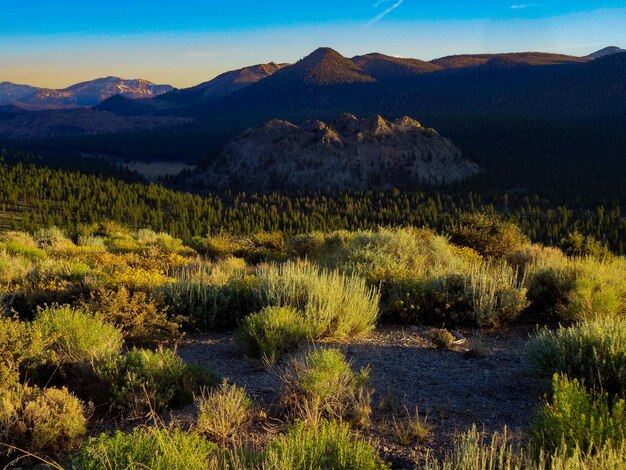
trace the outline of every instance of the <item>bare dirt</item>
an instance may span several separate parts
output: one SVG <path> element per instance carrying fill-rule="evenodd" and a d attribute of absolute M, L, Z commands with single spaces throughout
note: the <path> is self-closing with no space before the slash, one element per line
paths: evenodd
<path fill-rule="evenodd" d="M 501 431 L 505 426 L 514 433 L 521 434 L 527 431 L 533 411 L 548 388 L 546 381 L 537 377 L 527 366 L 524 359 L 524 346 L 533 327 L 527 325 L 517 325 L 506 330 L 487 333 L 464 330 L 458 332 L 465 338 L 451 350 L 437 349 L 429 337 L 431 329 L 424 327 L 383 326 L 364 337 L 345 342 L 327 341 L 322 345 L 342 349 L 355 368 L 369 367 L 371 381 L 375 391 L 373 399 L 372 427 L 365 433 L 378 441 L 381 452 L 398 468 L 413 468 L 429 451 L 439 455 L 449 446 L 455 434 L 469 429 L 473 424 L 487 432 Z M 189 335 L 179 349 L 179 354 L 187 361 L 211 368 L 230 381 L 245 388 L 258 406 L 270 411 L 277 400 L 280 384 L 277 374 L 263 365 L 260 361 L 247 357 L 245 348 L 235 342 L 231 331 L 198 335 Z M 406 409 L 413 413 L 416 407 L 432 429 L 429 437 L 423 442 L 402 446 L 386 429 L 385 424 L 395 412 L 398 417 L 406 416 Z M 192 417 L 195 412 L 193 406 L 179 411 L 179 417 Z M 477 343 L 483 344 L 481 357 L 473 357 L 471 353 Z"/>

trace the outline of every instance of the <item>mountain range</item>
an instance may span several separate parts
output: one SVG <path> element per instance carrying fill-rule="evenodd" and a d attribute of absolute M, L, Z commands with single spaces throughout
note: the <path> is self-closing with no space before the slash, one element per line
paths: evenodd
<path fill-rule="evenodd" d="M 152 98 L 173 90 L 171 85 L 157 85 L 145 80 L 139 79 L 128 80 L 117 77 L 106 77 L 84 82 L 78 83 L 63 89 L 38 88 L 27 85 L 19 85 L 8 82 L 0 82 L 0 105 L 14 105 L 23 109 L 35 110 L 50 109 L 63 109 L 94 106 L 112 96 L 122 96 L 129 99 Z"/>

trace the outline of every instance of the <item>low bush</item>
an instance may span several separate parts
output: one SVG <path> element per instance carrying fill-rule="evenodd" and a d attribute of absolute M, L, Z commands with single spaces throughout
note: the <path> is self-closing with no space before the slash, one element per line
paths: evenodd
<path fill-rule="evenodd" d="M 281 470 L 294 469 L 372 470 L 380 470 L 390 468 L 378 454 L 372 443 L 353 435 L 348 425 L 330 421 L 322 421 L 318 427 L 312 428 L 308 427 L 303 423 L 296 424 L 285 434 L 273 441 L 264 455 L 262 468 Z"/>
<path fill-rule="evenodd" d="M 68 365 L 93 364 L 109 360 L 119 355 L 123 342 L 122 333 L 114 326 L 106 323 L 93 315 L 81 309 L 65 305 L 48 307 L 39 310 L 32 324 L 32 328 L 35 333 L 40 335 L 50 343 L 46 349 L 46 362 L 55 365 Z"/>
<path fill-rule="evenodd" d="M 159 411 L 169 406 L 180 406 L 192 403 L 196 392 L 203 386 L 210 386 L 215 385 L 216 379 L 212 373 L 196 366 L 188 365 L 170 349 L 161 349 L 154 351 L 143 349 L 133 349 L 120 358 L 101 365 L 97 370 L 98 376 L 110 388 L 115 404 L 120 408 L 128 410 L 137 416 L 150 411 Z"/>
<path fill-rule="evenodd" d="M 222 443 L 232 440 L 243 432 L 253 417 L 252 408 L 252 401 L 243 389 L 233 384 L 228 384 L 225 380 L 220 387 L 202 395 L 196 399 L 199 411 L 197 426 L 198 431 Z"/>
<path fill-rule="evenodd" d="M 101 319 L 118 327 L 122 332 L 126 343 L 135 346 L 152 346 L 162 344 L 172 343 L 181 337 L 180 323 L 167 317 L 167 308 L 163 306 L 152 297 L 141 291 L 131 293 L 128 289 L 123 286 L 115 290 L 102 289 L 91 293 L 90 299 L 82 304 L 84 308 L 92 312 Z"/>
<path fill-rule="evenodd" d="M 434 329 L 430 331 L 429 337 L 436 347 L 442 349 L 451 349 L 456 339 L 452 333 L 446 329 Z"/>
<path fill-rule="evenodd" d="M 56 452 L 72 450 L 81 443 L 82 439 L 86 432 L 87 420 L 85 416 L 85 408 L 80 401 L 65 389 L 48 388 L 44 389 L 19 385 L 8 389 L 0 389 L 0 443 L 12 445 L 24 451 L 35 453 L 44 452 Z M 7 449 L 0 448 L 0 456 L 7 453 Z"/>
<path fill-rule="evenodd" d="M 527 354 L 530 362 L 536 369 L 549 376 L 556 372 L 584 381 L 587 386 L 626 398 L 626 319 L 619 317 L 596 320 L 569 327 L 560 327 L 555 332 L 547 329 L 540 330 L 527 346 Z"/>
<path fill-rule="evenodd" d="M 500 219 L 482 214 L 473 214 L 465 216 L 461 219 L 459 224 L 450 232 L 450 241 L 456 245 L 469 247 L 475 250 L 483 256 L 487 258 L 503 258 L 507 253 L 519 248 L 524 245 L 529 244 L 529 239 L 525 236 L 517 225 Z"/>
<path fill-rule="evenodd" d="M 117 431 L 111 436 L 103 434 L 96 438 L 90 439 L 81 449 L 76 463 L 79 468 L 86 470 L 137 470 L 141 469 L 160 470 L 205 470 L 209 459 L 216 450 L 216 446 L 201 436 L 193 433 L 186 433 L 178 429 L 172 429 L 139 427 L 129 433 Z"/>
<path fill-rule="evenodd" d="M 35 365 L 43 360 L 43 352 L 47 342 L 39 332 L 33 330 L 25 323 L 16 318 L 11 318 L 3 317 L 0 313 L 0 390 L 15 384 L 19 381 L 20 373 L 23 368 Z"/>
<path fill-rule="evenodd" d="M 623 398 L 610 403 L 607 395 L 599 392 L 593 394 L 585 389 L 584 385 L 576 379 L 569 379 L 565 376 L 555 374 L 552 383 L 552 398 L 550 402 L 546 402 L 538 411 L 532 430 L 532 441 L 535 448 L 548 452 L 554 452 L 564 445 L 570 449 L 578 448 L 591 453 L 598 451 L 608 445 L 615 446 L 620 446 L 626 436 L 626 427 L 625 404 Z"/>
<path fill-rule="evenodd" d="M 246 317 L 239 328 L 237 336 L 240 341 L 248 345 L 250 352 L 267 360 L 273 362 L 286 352 L 294 349 L 312 335 L 313 329 L 301 313 L 290 307 L 267 307 L 262 310 Z"/>
<path fill-rule="evenodd" d="M 372 330 L 378 317 L 379 294 L 376 289 L 369 288 L 364 280 L 353 275 L 345 275 L 335 271 L 322 270 L 307 263 L 286 263 L 282 265 L 262 266 L 258 271 L 260 295 L 262 305 L 291 307 L 301 311 L 306 321 L 312 328 L 312 334 L 316 337 L 325 337 L 342 338 L 362 334 Z"/>
<path fill-rule="evenodd" d="M 431 428 L 427 423 L 427 417 L 421 418 L 416 407 L 414 415 L 405 408 L 406 414 L 404 417 L 393 416 L 385 422 L 383 427 L 401 446 L 406 446 L 412 443 L 421 443 L 429 437 L 431 432 Z"/>
<path fill-rule="evenodd" d="M 355 421 L 357 424 L 363 422 L 362 410 L 370 411 L 370 407 L 361 406 L 360 400 L 366 399 L 369 403 L 371 396 L 367 391 L 369 387 L 369 381 L 368 370 L 362 369 L 358 374 L 352 370 L 344 355 L 338 349 L 318 349 L 300 357 L 293 358 L 282 374 L 281 404 L 290 417 L 305 420 L 311 423 L 317 423 L 323 417 L 334 419 Z"/>

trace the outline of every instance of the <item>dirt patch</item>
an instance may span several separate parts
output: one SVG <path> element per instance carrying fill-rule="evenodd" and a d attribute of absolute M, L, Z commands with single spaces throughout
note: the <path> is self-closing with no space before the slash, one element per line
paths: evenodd
<path fill-rule="evenodd" d="M 512 432 L 525 433 L 534 408 L 547 388 L 545 381 L 537 378 L 527 366 L 524 359 L 524 346 L 533 327 L 518 325 L 507 330 L 478 335 L 484 346 L 484 358 L 472 358 L 469 353 L 477 339 L 477 332 L 461 330 L 462 343 L 454 346 L 452 351 L 437 349 L 429 338 L 430 329 L 421 327 L 381 327 L 367 336 L 346 342 L 325 341 L 324 345 L 337 347 L 343 350 L 355 368 L 369 367 L 371 380 L 375 390 L 373 401 L 373 427 L 366 433 L 380 441 L 381 451 L 400 468 L 413 468 L 428 450 L 439 454 L 449 446 L 455 432 L 467 430 L 473 423 L 487 432 L 501 431 L 506 425 Z M 222 376 L 245 388 L 259 406 L 269 409 L 276 401 L 280 385 L 279 379 L 257 360 L 248 358 L 243 347 L 234 342 L 232 333 L 189 335 L 179 349 L 179 353 L 186 361 L 212 368 Z M 392 401 L 399 416 L 406 413 L 405 408 L 413 412 L 417 406 L 421 415 L 427 415 L 433 433 L 426 442 L 418 445 L 400 446 L 385 430 L 384 424 L 393 412 L 388 409 Z M 179 412 L 191 418 L 195 410 L 190 407 Z"/>

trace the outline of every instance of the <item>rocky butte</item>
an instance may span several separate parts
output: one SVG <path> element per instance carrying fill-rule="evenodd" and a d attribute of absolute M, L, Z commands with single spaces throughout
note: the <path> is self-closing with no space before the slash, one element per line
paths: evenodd
<path fill-rule="evenodd" d="M 235 189 L 250 192 L 266 192 L 280 189 L 325 191 L 403 188 L 451 183 L 467 178 L 477 173 L 479 169 L 475 163 L 463 157 L 460 150 L 448 139 L 441 136 L 433 129 L 423 127 L 420 123 L 406 116 L 391 122 L 378 115 L 362 120 L 351 114 L 343 114 L 330 124 L 319 121 L 308 121 L 300 125 L 280 120 L 272 120 L 258 128 L 247 130 L 227 144 L 219 157 L 195 182 L 209 189 Z"/>

